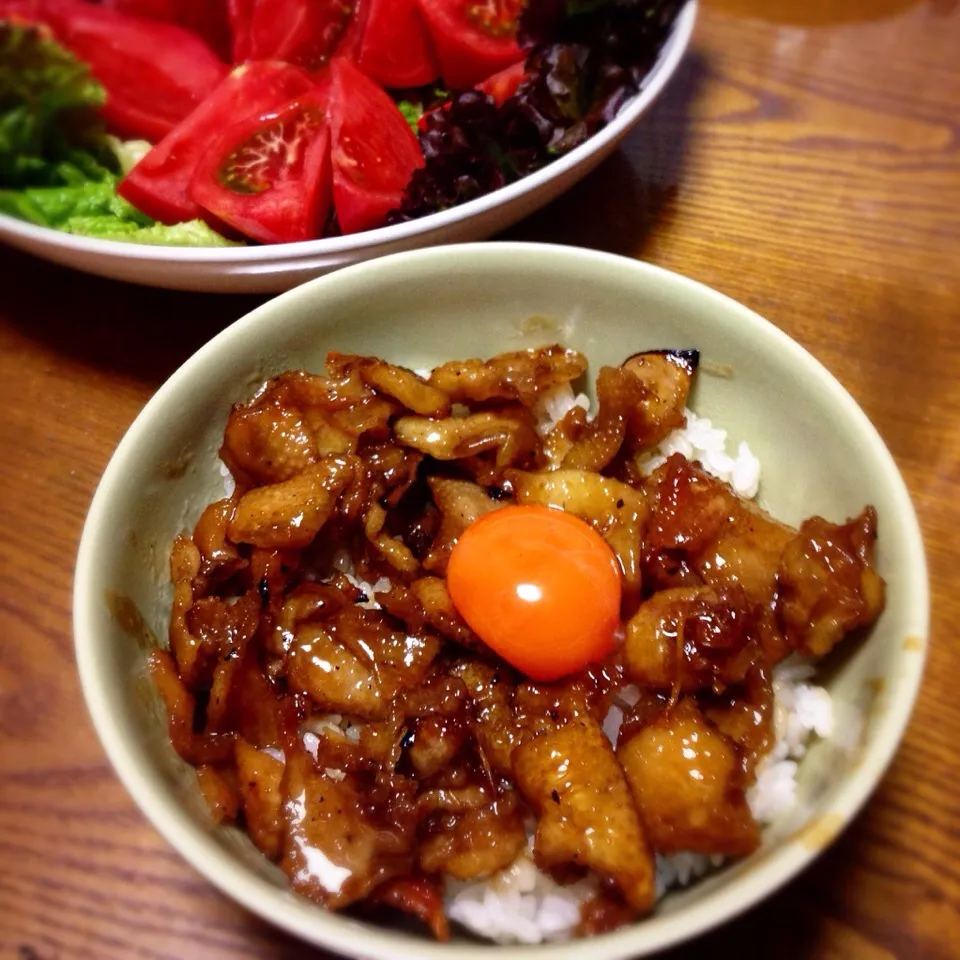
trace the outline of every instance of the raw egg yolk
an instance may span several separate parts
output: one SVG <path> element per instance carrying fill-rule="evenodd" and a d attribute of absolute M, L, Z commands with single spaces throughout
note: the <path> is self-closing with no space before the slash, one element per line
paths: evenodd
<path fill-rule="evenodd" d="M 621 572 L 610 547 L 587 523 L 561 510 L 538 506 L 508 506 L 489 513 L 469 526 L 452 550 L 447 572 L 447 582 L 454 604 L 473 631 L 496 653 L 535 681 L 550 681 L 574 673 L 612 653 L 619 618 L 621 595 Z"/>

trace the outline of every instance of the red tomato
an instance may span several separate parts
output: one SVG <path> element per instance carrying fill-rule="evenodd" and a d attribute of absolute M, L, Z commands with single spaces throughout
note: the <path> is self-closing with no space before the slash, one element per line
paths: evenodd
<path fill-rule="evenodd" d="M 416 87 L 431 83 L 440 75 L 427 30 L 415 0 L 370 0 L 368 17 L 361 41 L 357 63 L 364 73 L 385 87 L 393 88 Z"/>
<path fill-rule="evenodd" d="M 362 0 L 233 0 L 232 16 L 235 35 L 235 57 L 252 60 L 281 59 L 313 71 L 322 70 L 334 55 L 355 59 L 358 53 L 364 13 Z"/>
<path fill-rule="evenodd" d="M 525 67 L 525 61 L 521 60 L 515 64 L 489 77 L 477 85 L 477 89 L 492 97 L 498 106 L 502 105 L 506 100 L 513 96 L 526 76 Z"/>
<path fill-rule="evenodd" d="M 196 34 L 174 24 L 138 18 L 114 10 L 75 0 L 49 0 L 41 5 L 41 20 L 48 24 L 57 38 L 81 59 L 86 61 L 107 91 L 107 102 L 102 112 L 109 126 L 124 135 L 158 141 L 198 106 L 226 75 L 228 68 Z"/>
<path fill-rule="evenodd" d="M 456 608 L 479 637 L 498 654 L 534 680 L 550 681 L 579 671 L 612 653 L 619 622 L 622 574 L 612 550 L 594 529 L 574 515 L 542 506 L 508 506 L 492 512 L 470 525 L 452 550 L 447 571 L 447 583 Z"/>
<path fill-rule="evenodd" d="M 387 213 L 399 206 L 405 189 L 414 171 L 425 163 L 419 144 L 396 105 L 384 91 L 351 63 L 337 58 L 331 64 L 330 108 L 332 141 L 333 201 L 342 233 L 353 233 L 383 225 Z"/>
<path fill-rule="evenodd" d="M 313 89 L 314 85 L 308 74 L 296 67 L 278 62 L 259 62 L 236 68 L 213 92 L 209 97 L 146 155 L 120 183 L 117 191 L 136 207 L 159 221 L 169 224 L 193 219 L 202 215 L 201 209 L 190 195 L 190 183 L 202 157 L 209 148 L 211 140 L 222 132 L 226 126 L 269 111 Z"/>
<path fill-rule="evenodd" d="M 417 0 L 428 28 L 439 63 L 441 76 L 446 85 L 455 90 L 469 89 L 493 74 L 514 64 L 525 56 L 516 41 L 517 22 L 522 6 L 521 0 Z"/>
<path fill-rule="evenodd" d="M 251 117 L 229 127 L 203 155 L 191 182 L 190 193 L 195 202 L 219 219 L 249 237 L 264 243 L 291 242 L 315 238 L 320 234 L 330 209 L 330 137 L 324 102 L 312 91 L 268 112 Z"/>
<path fill-rule="evenodd" d="M 241 64 L 250 59 L 251 40 L 250 31 L 253 12 L 254 0 L 227 0 L 228 18 L 233 39 L 232 56 L 234 64 Z"/>
<path fill-rule="evenodd" d="M 226 0 L 100 0 L 104 5 L 135 16 L 175 23 L 198 33 L 222 59 L 228 60 L 232 59 L 232 37 L 228 16 Z"/>

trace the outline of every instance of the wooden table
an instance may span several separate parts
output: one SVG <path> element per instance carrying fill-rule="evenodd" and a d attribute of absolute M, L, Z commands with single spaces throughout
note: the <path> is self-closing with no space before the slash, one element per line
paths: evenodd
<path fill-rule="evenodd" d="M 912 726 L 889 774 L 862 815 L 815 866 L 758 910 L 673 955 L 678 958 L 738 949 L 750 957 L 931 958 L 960 957 L 960 661 L 958 588 L 960 499 L 960 12 L 956 0 L 706 0 L 692 50 L 663 101 L 622 150 L 570 195 L 511 232 L 513 238 L 562 241 L 647 259 L 707 282 L 758 310 L 810 349 L 846 385 L 876 423 L 906 476 L 926 535 L 934 599 L 933 636 L 928 672 Z M 123 432 L 154 390 L 204 340 L 255 305 L 255 299 L 161 293 L 86 277 L 2 249 L 0 256 L 0 909 L 0 957 L 22 960 L 224 960 L 240 956 L 269 960 L 318 956 L 225 900 L 187 867 L 147 825 L 112 774 L 88 721 L 74 670 L 70 622 L 72 568 L 82 521 L 99 475 Z"/>

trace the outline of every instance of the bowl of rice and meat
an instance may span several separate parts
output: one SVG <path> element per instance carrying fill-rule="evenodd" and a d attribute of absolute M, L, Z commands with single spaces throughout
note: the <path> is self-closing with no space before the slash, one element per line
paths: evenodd
<path fill-rule="evenodd" d="M 202 874 L 249 909 L 312 943 L 360 957 L 480 957 L 501 945 L 571 959 L 587 935 L 598 958 L 645 955 L 703 931 L 755 903 L 798 872 L 845 827 L 880 779 L 901 738 L 922 676 L 929 609 L 923 547 L 910 499 L 888 451 L 853 399 L 801 347 L 747 309 L 700 285 L 641 262 L 557 246 L 490 244 L 401 254 L 325 277 L 270 302 L 224 331 L 176 372 L 140 414 L 108 466 L 88 515 L 78 559 L 74 611 L 78 665 L 92 718 L 119 776 L 156 827 Z"/>

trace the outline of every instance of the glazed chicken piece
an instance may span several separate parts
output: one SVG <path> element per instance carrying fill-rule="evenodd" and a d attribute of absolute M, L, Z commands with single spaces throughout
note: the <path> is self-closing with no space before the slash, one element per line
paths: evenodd
<path fill-rule="evenodd" d="M 428 383 L 412 371 L 377 358 L 342 354 L 331 351 L 327 356 L 326 365 L 332 376 L 345 377 L 355 371 L 367 386 L 397 401 L 402 407 L 422 416 L 435 417 L 447 417 L 450 412 L 450 399 L 443 391 Z"/>
<path fill-rule="evenodd" d="M 739 584 L 753 604 L 771 606 L 775 597 L 777 572 L 781 554 L 795 532 L 736 495 L 728 485 L 712 477 L 676 453 L 650 477 L 650 514 L 645 536 L 644 551 L 645 569 L 663 568 L 657 555 L 670 555 L 683 561 L 700 580 L 714 584 Z M 656 588 L 675 584 L 655 583 Z"/>
<path fill-rule="evenodd" d="M 380 885 L 373 893 L 370 898 L 373 903 L 393 908 L 416 918 L 428 926 L 436 939 L 441 942 L 449 940 L 449 926 L 444 909 L 442 884 L 438 879 L 415 875 L 391 879 Z"/>
<path fill-rule="evenodd" d="M 439 642 L 431 635 L 407 634 L 391 630 L 379 613 L 350 607 L 321 623 L 307 623 L 300 627 L 288 654 L 287 677 L 293 688 L 307 694 L 320 709 L 372 719 L 384 719 L 389 715 L 391 699 L 401 690 L 415 687 L 422 681 L 439 649 Z"/>
<path fill-rule="evenodd" d="M 429 873 L 444 873 L 460 880 L 485 878 L 510 865 L 526 846 L 527 838 L 523 820 L 523 805 L 514 790 L 493 798 L 481 791 L 476 804 L 460 810 L 455 808 L 434 819 L 427 827 L 420 843 L 419 862 L 421 869 Z M 455 791 L 439 791 L 448 794 Z"/>
<path fill-rule="evenodd" d="M 772 747 L 775 739 L 774 722 L 774 697 L 769 666 L 762 661 L 755 664 L 748 673 L 742 686 L 729 689 L 719 696 L 698 694 L 698 704 L 703 714 L 714 727 L 737 746 L 743 770 L 748 782 L 752 781 L 757 763 Z"/>
<path fill-rule="evenodd" d="M 842 525 L 833 524 L 819 517 L 807 519 L 783 552 L 778 572 L 779 592 L 776 612 L 790 642 L 806 655 L 824 656 L 851 630 L 872 624 L 883 610 L 885 585 L 872 566 L 877 517 L 873 507 L 867 507 L 859 516 Z"/>
<path fill-rule="evenodd" d="M 574 380 L 585 372 L 587 364 L 583 354 L 555 345 L 547 347 L 501 354 L 487 361 L 477 359 L 448 362 L 434 369 L 429 382 L 457 403 L 494 401 L 518 402 L 530 407 L 542 393 Z"/>
<path fill-rule="evenodd" d="M 544 469 L 551 471 L 559 469 L 588 424 L 587 412 L 582 406 L 576 405 L 563 415 L 543 437 L 543 447 Z"/>
<path fill-rule="evenodd" d="M 271 860 L 276 861 L 280 857 L 284 832 L 284 820 L 282 815 L 284 763 L 280 752 L 258 749 L 239 737 L 235 746 L 235 761 L 239 788 L 246 829 L 255 845 Z"/>
<path fill-rule="evenodd" d="M 366 386 L 355 371 L 349 371 L 331 379 L 301 372 L 287 372 L 269 381 L 250 403 L 235 405 L 228 420 L 220 455 L 242 490 L 258 485 L 278 483 L 292 478 L 325 455 L 345 455 L 354 451 L 361 436 L 368 431 L 383 430 L 397 405 L 388 398 L 379 396 Z"/>
<path fill-rule="evenodd" d="M 308 424 L 306 413 L 297 406 L 285 404 L 281 391 L 272 391 L 268 389 L 262 398 L 249 406 L 235 405 L 226 425 L 220 457 L 243 487 L 282 482 L 291 478 L 316 461 L 319 455 L 315 425 Z M 339 452 L 345 452 L 352 446 L 350 439 L 344 434 Z"/>
<path fill-rule="evenodd" d="M 355 466 L 355 461 L 332 456 L 323 458 L 289 480 L 251 490 L 240 498 L 228 527 L 228 534 L 233 543 L 248 543 L 261 548 L 297 548 L 309 545 L 333 512 L 340 494 L 352 477 Z"/>
<path fill-rule="evenodd" d="M 392 877 L 409 873 L 413 863 L 415 843 L 413 824 L 387 815 L 386 811 L 372 809 L 359 782 L 348 774 L 335 778 L 315 768 L 310 756 L 299 750 L 287 761 L 283 810 L 285 825 L 281 866 L 295 890 L 332 909 L 341 908 L 366 896 L 382 883 Z"/>
<path fill-rule="evenodd" d="M 192 539 L 201 556 L 199 575 L 206 584 L 225 581 L 236 572 L 247 567 L 247 561 L 242 558 L 235 544 L 231 542 L 227 534 L 227 529 L 236 507 L 236 498 L 227 498 L 212 503 L 204 510 L 195 527 Z"/>
<path fill-rule="evenodd" d="M 169 652 L 155 648 L 148 656 L 147 663 L 151 678 L 166 708 L 169 738 L 174 749 L 184 759 L 193 764 L 216 764 L 229 760 L 233 752 L 233 734 L 199 734 L 194 731 L 194 720 L 196 713 L 196 699 L 185 686 L 178 675 L 176 666 Z"/>
<path fill-rule="evenodd" d="M 628 425 L 636 410 L 640 408 L 646 392 L 640 380 L 629 371 L 615 367 L 602 367 L 597 378 L 597 412 L 595 418 L 584 426 L 561 463 L 565 469 L 599 472 L 608 466 L 618 454 L 627 436 Z"/>
<path fill-rule="evenodd" d="M 755 627 L 758 615 L 749 602 L 743 589 L 737 584 L 708 586 L 672 588 L 655 593 L 645 601 L 627 624 L 623 656 L 626 675 L 642 687 L 677 693 L 704 690 L 719 692 L 729 685 L 742 683 L 749 670 L 762 654 Z"/>
<path fill-rule="evenodd" d="M 439 529 L 431 547 L 423 562 L 424 569 L 441 576 L 445 573 L 450 554 L 459 538 L 472 522 L 503 505 L 489 497 L 486 491 L 479 485 L 468 481 L 439 477 L 430 477 L 427 482 L 434 502 L 441 516 Z"/>
<path fill-rule="evenodd" d="M 202 560 L 200 551 L 192 540 L 180 535 L 175 541 L 171 555 L 170 572 L 173 585 L 173 600 L 169 630 L 170 651 L 176 661 L 179 674 L 184 683 L 192 689 L 210 682 L 213 670 L 220 659 L 239 652 L 255 633 L 259 624 L 260 604 L 256 599 L 245 596 L 230 602 L 214 596 L 203 596 L 207 579 L 201 575 Z"/>
<path fill-rule="evenodd" d="M 622 769 L 609 742 L 599 725 L 588 717 L 583 717 L 526 741 L 515 750 L 513 761 L 516 782 L 539 816 L 534 849 L 536 863 L 545 870 L 569 864 L 585 867 L 612 881 L 637 913 L 648 913 L 655 902 L 655 868 L 652 850 L 645 834 Z"/>
<path fill-rule="evenodd" d="M 735 746 L 708 722 L 689 698 L 684 698 L 657 720 L 623 739 L 616 752 L 633 793 L 651 844 L 658 853 L 670 854 L 682 851 L 736 856 L 749 854 L 759 845 L 760 832 L 746 802 L 744 775 Z"/>
<path fill-rule="evenodd" d="M 240 799 L 234 771 L 228 767 L 219 767 L 212 765 L 200 765 L 196 767 L 197 782 L 215 824 L 236 820 L 239 809 Z"/>
<path fill-rule="evenodd" d="M 400 417 L 393 426 L 397 442 L 441 461 L 459 460 L 490 452 L 495 453 L 495 463 L 498 468 L 516 467 L 531 468 L 538 464 L 541 453 L 541 443 L 528 411 L 522 407 L 515 406 L 471 414 L 467 416 L 439 419 L 411 416 Z"/>
<path fill-rule="evenodd" d="M 621 369 L 634 375 L 644 388 L 642 400 L 632 409 L 628 425 L 627 436 L 633 450 L 645 450 L 656 446 L 671 432 L 685 425 L 685 407 L 699 362 L 699 353 L 695 350 L 658 350 L 635 354 L 622 364 Z"/>
<path fill-rule="evenodd" d="M 463 658 L 453 663 L 450 673 L 464 683 L 470 700 L 470 722 L 483 763 L 488 769 L 501 776 L 512 777 L 512 757 L 514 749 L 520 741 L 520 730 L 513 713 L 512 704 L 514 689 L 514 682 L 507 668 L 478 660 Z"/>
<path fill-rule="evenodd" d="M 421 605 L 428 623 L 440 635 L 468 649 L 475 650 L 486 649 L 485 645 L 476 635 L 465 622 L 454 605 L 445 580 L 438 577 L 426 577 L 413 581 L 410 588 Z"/>
<path fill-rule="evenodd" d="M 433 715 L 424 717 L 412 723 L 406 736 L 406 753 L 418 777 L 424 779 L 433 776 L 450 764 L 461 750 L 468 739 L 470 734 L 466 724 L 455 718 Z"/>

